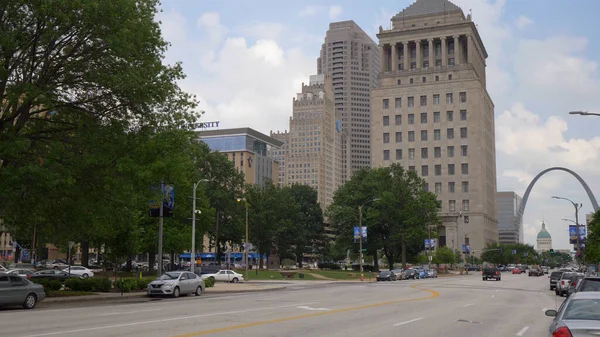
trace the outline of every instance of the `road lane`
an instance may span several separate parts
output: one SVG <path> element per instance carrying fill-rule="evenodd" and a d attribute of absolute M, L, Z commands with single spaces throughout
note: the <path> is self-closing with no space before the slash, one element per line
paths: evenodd
<path fill-rule="evenodd" d="M 543 335 L 547 330 L 550 319 L 544 316 L 543 308 L 556 308 L 563 301 L 548 290 L 548 277 L 532 278 L 520 275 L 504 274 L 501 282 L 482 281 L 479 274 L 444 278 L 377 283 L 335 283 L 316 285 L 305 284 L 284 290 L 256 293 L 206 297 L 192 297 L 121 305 L 51 310 L 0 310 L 3 334 L 16 337 L 68 336 L 111 337 L 141 337 L 168 336 L 189 337 L 206 335 L 223 336 L 239 335 L 248 336 L 343 336 L 354 335 L 358 332 L 364 336 L 377 336 L 381 334 L 401 334 L 405 332 L 411 336 L 519 336 L 523 337 Z"/>

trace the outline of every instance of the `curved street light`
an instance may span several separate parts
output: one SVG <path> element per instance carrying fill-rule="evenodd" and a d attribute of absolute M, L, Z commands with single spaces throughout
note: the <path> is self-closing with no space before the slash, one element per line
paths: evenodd
<path fill-rule="evenodd" d="M 210 180 L 206 179 L 200 179 L 198 182 L 193 185 L 193 202 L 192 229 L 192 238 L 190 258 L 190 270 L 193 274 L 195 270 L 195 265 L 196 261 L 195 256 L 195 240 L 196 228 L 195 224 L 196 220 L 196 193 L 198 185 L 203 182 L 207 182 Z M 198 211 L 198 214 L 200 214 L 200 211 Z"/>
<path fill-rule="evenodd" d="M 589 112 L 585 111 L 570 111 L 569 114 L 572 115 L 576 115 L 589 116 L 591 115 L 596 116 L 600 116 L 600 113 Z"/>
<path fill-rule="evenodd" d="M 580 227 L 578 219 L 578 213 L 581 208 L 584 205 L 576 203 L 571 200 L 567 198 L 556 196 L 552 196 L 552 198 L 557 199 L 569 201 L 574 207 L 575 209 L 575 215 L 576 235 L 576 251 L 580 251 L 581 250 L 580 237 Z"/>
<path fill-rule="evenodd" d="M 359 257 L 360 261 L 359 261 L 361 277 L 361 282 L 364 278 L 363 273 L 363 258 L 362 245 L 363 241 L 362 228 L 362 220 L 363 208 L 367 203 L 372 202 L 379 200 L 381 199 L 379 198 L 374 198 L 366 201 L 361 205 L 358 207 L 359 213 L 359 250 L 360 252 Z"/>

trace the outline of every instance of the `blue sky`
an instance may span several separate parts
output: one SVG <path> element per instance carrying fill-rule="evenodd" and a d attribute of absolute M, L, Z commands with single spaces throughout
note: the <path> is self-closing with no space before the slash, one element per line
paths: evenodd
<path fill-rule="evenodd" d="M 568 110 L 586 110 L 600 112 L 600 77 L 598 67 L 600 47 L 595 41 L 600 40 L 600 24 L 595 18 L 600 11 L 600 0 L 579 0 L 575 2 L 563 0 L 454 0 L 466 14 L 471 10 L 489 55 L 487 65 L 488 89 L 495 104 L 498 190 L 514 190 L 522 195 L 528 184 L 537 173 L 548 167 L 563 166 L 577 171 L 600 196 L 600 117 L 568 116 Z M 377 41 L 374 34 L 379 25 L 388 27 L 390 17 L 411 4 L 412 0 L 316 2 L 312 1 L 223 1 L 163 0 L 161 17 L 163 35 L 173 44 L 167 55 L 167 62 L 181 61 L 188 76 L 182 83 L 184 89 L 197 95 L 206 114 L 204 120 L 219 120 L 224 128 L 250 126 L 264 133 L 287 129 L 292 109 L 292 99 L 310 74 L 316 73 L 316 59 L 330 21 L 353 20 Z M 559 195 L 584 204 L 583 212 L 591 212 L 590 200 L 573 177 L 563 172 L 553 172 L 544 176 L 534 188 L 525 213 L 526 241 L 532 243 L 543 219 L 554 239 L 554 248 L 567 248 L 567 224 L 559 219 L 574 217 L 572 207 L 567 203 L 551 199 L 550 195 Z"/>

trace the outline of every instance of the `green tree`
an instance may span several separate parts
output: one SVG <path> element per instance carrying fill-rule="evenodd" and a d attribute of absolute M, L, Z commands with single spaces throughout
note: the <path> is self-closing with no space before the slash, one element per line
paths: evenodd
<path fill-rule="evenodd" d="M 411 250 L 415 259 L 422 250 L 423 239 L 427 237 L 427 226 L 439 224 L 438 206 L 435 194 L 425 191 L 425 182 L 414 172 L 408 171 L 398 164 L 394 164 L 388 167 L 372 169 L 365 169 L 358 172 L 346 183 L 336 191 L 332 205 L 328 208 L 328 215 L 334 227 L 339 234 L 336 240 L 341 240 L 350 246 L 352 241 L 353 227 L 358 225 L 359 207 L 365 205 L 363 209 L 363 219 L 368 228 L 368 242 L 369 252 L 374 256 L 378 249 L 382 249 L 391 266 L 399 255 L 404 268 Z"/>
<path fill-rule="evenodd" d="M 588 235 L 584 252 L 584 258 L 587 263 L 593 263 L 598 264 L 600 261 L 600 210 L 595 212 L 592 218 L 591 222 L 588 223 Z"/>
<path fill-rule="evenodd" d="M 438 247 L 436 250 L 435 255 L 435 259 L 438 264 L 452 264 L 456 263 L 456 257 L 454 252 L 451 248 L 447 247 Z"/>

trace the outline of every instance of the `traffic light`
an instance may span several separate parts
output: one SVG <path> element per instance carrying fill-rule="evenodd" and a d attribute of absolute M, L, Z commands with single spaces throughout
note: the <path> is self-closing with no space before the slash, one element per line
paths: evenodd
<path fill-rule="evenodd" d="M 554 253 L 554 249 L 550 249 L 550 251 L 549 251 L 551 255 L 554 255 L 555 251 Z"/>

